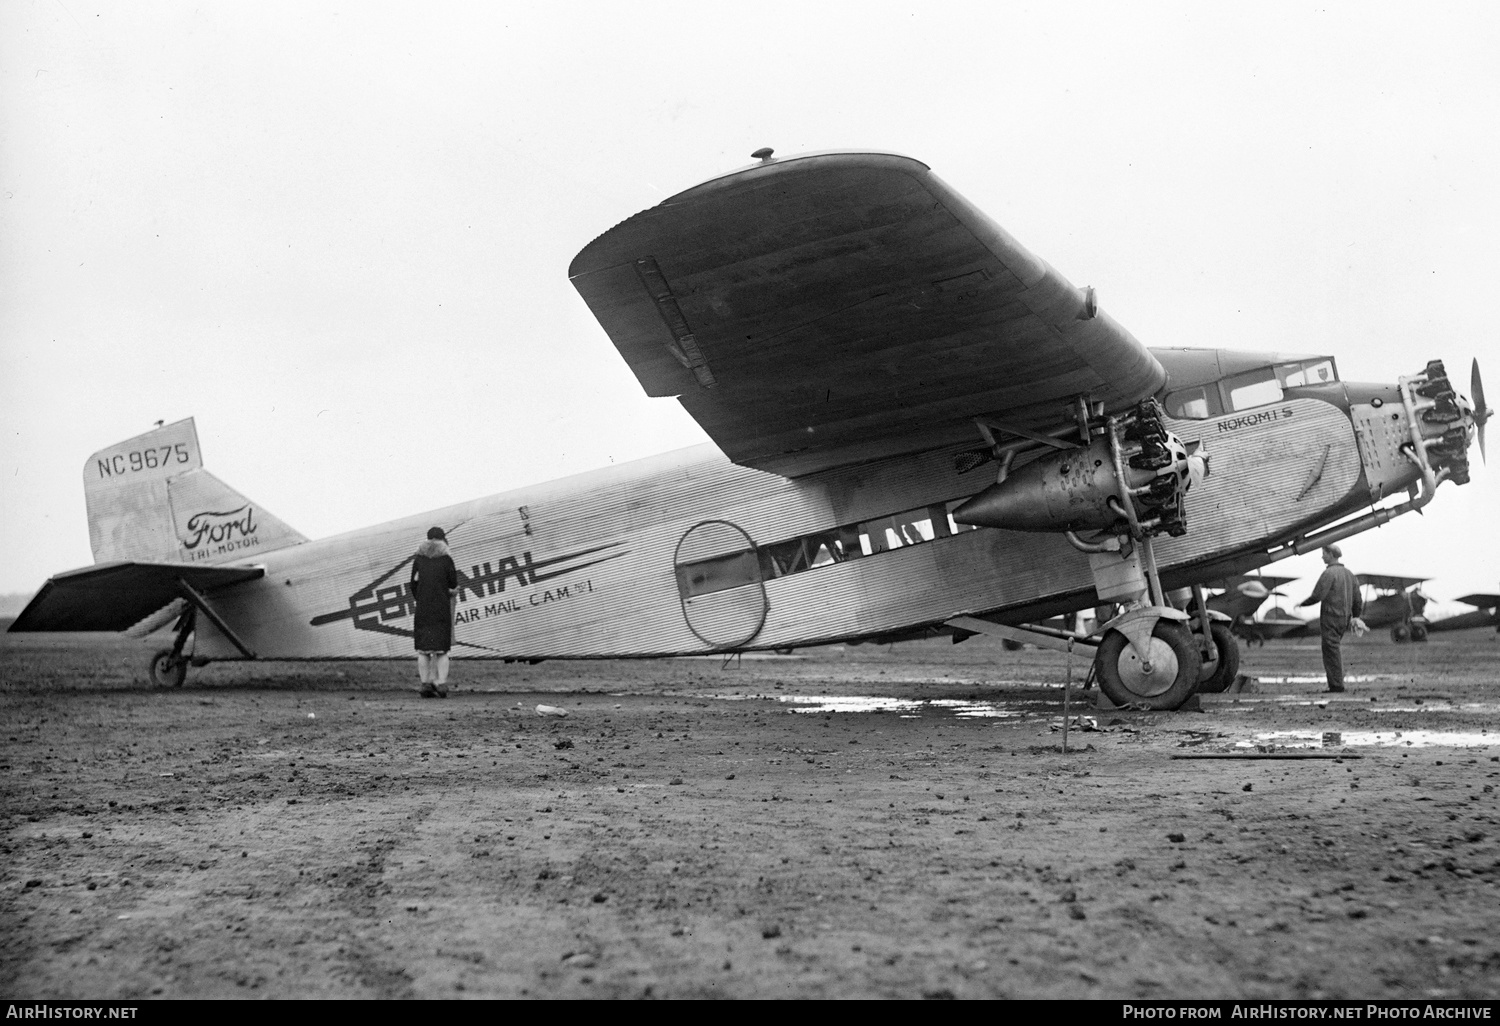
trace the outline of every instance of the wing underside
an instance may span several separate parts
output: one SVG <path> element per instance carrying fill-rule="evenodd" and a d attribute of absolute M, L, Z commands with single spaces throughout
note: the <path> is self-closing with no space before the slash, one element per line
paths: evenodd
<path fill-rule="evenodd" d="M 1095 306 L 1091 292 L 1073 286 L 914 159 L 867 153 L 817 155 L 769 162 L 697 186 L 627 220 L 586 247 L 569 267 L 571 280 L 650 395 L 676 397 L 732 460 L 789 477 L 978 437 L 972 419 L 989 414 L 1034 430 L 1069 423 L 1073 398 L 1082 395 L 1117 410 L 1157 391 L 1166 373 L 1145 347 Z"/>
<path fill-rule="evenodd" d="M 1428 578 L 1407 577 L 1395 575 L 1367 574 L 1363 573 L 1355 576 L 1360 585 L 1367 585 L 1380 590 L 1402 591 L 1413 585 L 1424 583 Z"/>
<path fill-rule="evenodd" d="M 198 592 L 210 592 L 265 576 L 263 568 L 207 566 L 167 563 L 115 562 L 54 575 L 38 592 L 8 630 L 15 632 L 44 631 L 125 631 L 184 598 L 183 584 Z"/>

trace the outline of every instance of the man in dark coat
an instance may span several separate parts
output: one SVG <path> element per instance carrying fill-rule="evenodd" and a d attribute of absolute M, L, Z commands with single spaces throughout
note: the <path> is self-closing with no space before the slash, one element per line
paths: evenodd
<path fill-rule="evenodd" d="M 1352 573 L 1339 562 L 1342 552 L 1335 544 L 1323 547 L 1322 554 L 1326 566 L 1311 595 L 1298 605 L 1307 606 L 1321 603 L 1320 624 L 1322 655 L 1329 692 L 1344 692 L 1341 637 L 1353 626 L 1357 633 L 1364 633 L 1365 626 L 1359 618 L 1363 610 L 1363 601 L 1358 583 Z"/>
<path fill-rule="evenodd" d="M 456 612 L 458 577 L 442 527 L 432 527 L 413 558 L 410 589 L 415 599 L 414 637 L 422 697 L 446 697 L 446 686 L 450 662 L 449 651 L 452 646 L 453 624 Z"/>

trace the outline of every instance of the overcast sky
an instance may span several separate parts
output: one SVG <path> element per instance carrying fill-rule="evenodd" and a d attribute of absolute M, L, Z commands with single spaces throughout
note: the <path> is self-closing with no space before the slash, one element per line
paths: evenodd
<path fill-rule="evenodd" d="M 1480 356 L 1500 401 L 1495 285 L 1500 272 L 1500 8 L 1493 4 L 768 3 L 282 4 L 10 0 L 0 6 L 0 593 L 35 590 L 53 573 L 91 564 L 80 474 L 90 452 L 168 421 L 194 415 L 209 469 L 312 538 L 706 440 L 672 399 L 648 400 L 565 277 L 570 258 L 600 232 L 670 194 L 749 161 L 751 150 L 883 149 L 917 157 L 1075 283 L 1097 287 L 1101 305 L 1147 344 L 1333 353 L 1345 379 L 1390 381 L 1440 356 L 1467 390 L 1470 358 Z M 1500 587 L 1497 469 L 1476 463 L 1473 484 L 1442 487 L 1429 509 L 1344 544 L 1353 569 L 1431 577 L 1437 598 Z M 1316 558 L 1281 565 L 1313 577 Z"/>

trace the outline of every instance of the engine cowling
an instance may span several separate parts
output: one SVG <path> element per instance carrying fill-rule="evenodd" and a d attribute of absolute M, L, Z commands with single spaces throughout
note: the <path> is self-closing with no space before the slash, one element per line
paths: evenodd
<path fill-rule="evenodd" d="M 952 515 L 958 523 L 1016 531 L 1059 533 L 1065 531 L 1121 530 L 1124 526 L 1122 495 L 1107 437 L 1095 437 L 1089 446 L 1051 453 L 1014 471 L 956 509 Z M 1124 475 L 1142 519 L 1157 518 L 1167 533 L 1182 534 L 1181 498 L 1195 478 L 1206 472 L 1206 460 L 1199 454 L 1190 455 L 1182 440 L 1165 431 L 1145 441 L 1138 452 L 1124 462 Z"/>

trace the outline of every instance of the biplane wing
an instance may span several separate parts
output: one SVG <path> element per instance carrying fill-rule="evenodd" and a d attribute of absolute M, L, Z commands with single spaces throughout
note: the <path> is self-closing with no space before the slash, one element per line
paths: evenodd
<path fill-rule="evenodd" d="M 1424 583 L 1428 578 L 1405 577 L 1396 575 L 1386 575 L 1361 573 L 1356 575 L 1356 579 L 1360 585 L 1366 585 L 1382 591 L 1400 592 L 1414 585 Z"/>
<path fill-rule="evenodd" d="M 1226 591 L 1238 591 L 1245 593 L 1242 589 L 1245 585 L 1258 584 L 1264 589 L 1264 595 L 1268 596 L 1274 594 L 1283 586 L 1296 580 L 1297 577 L 1253 574 L 1242 574 L 1210 581 L 1205 586 Z"/>
<path fill-rule="evenodd" d="M 1435 632 L 1469 629 L 1479 627 L 1500 627 L 1500 594 L 1492 593 L 1472 593 L 1453 600 L 1460 603 L 1477 607 L 1474 611 L 1459 614 L 1430 623 L 1428 629 Z"/>
<path fill-rule="evenodd" d="M 616 226 L 578 253 L 568 272 L 575 286 L 650 396 L 675 396 L 728 456 L 737 463 L 788 477 L 979 437 L 973 418 L 989 415 L 1028 431 L 1046 433 L 1073 423 L 1072 400 L 1083 394 L 1114 412 L 1155 393 L 1167 374 L 1151 352 L 1097 307 L 1091 290 L 1077 288 L 912 158 L 876 153 L 832 153 L 765 161 L 682 192 Z"/>
<path fill-rule="evenodd" d="M 10 631 L 126 631 L 188 595 L 183 585 L 200 595 L 263 577 L 265 572 L 262 567 L 236 567 L 120 561 L 102 564 L 58 574 L 47 581 L 10 627 Z"/>

